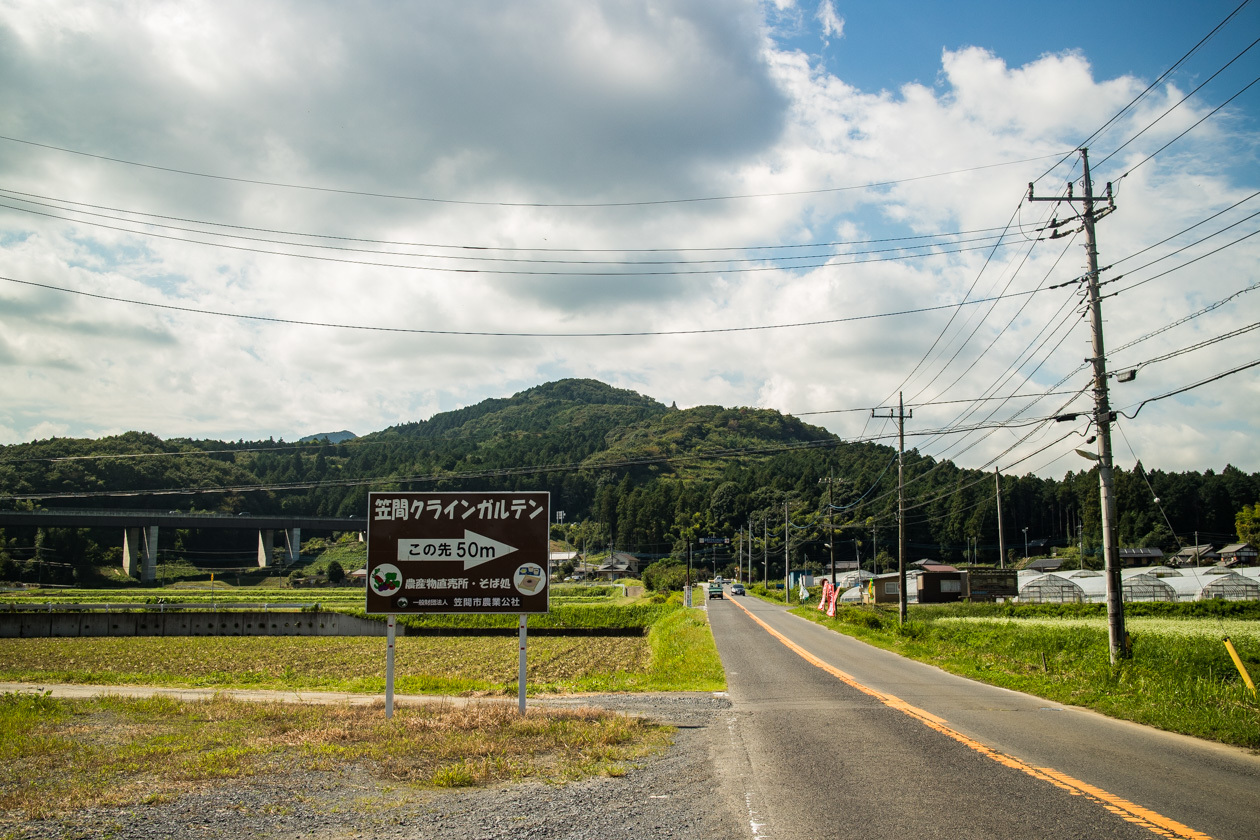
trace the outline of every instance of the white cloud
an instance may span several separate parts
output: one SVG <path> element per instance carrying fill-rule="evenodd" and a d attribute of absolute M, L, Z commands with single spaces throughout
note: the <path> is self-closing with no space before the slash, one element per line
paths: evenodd
<path fill-rule="evenodd" d="M 165 229 L 165 240 L 96 226 L 133 224 L 82 215 L 74 222 L 0 208 L 0 246 L 6 277 L 161 305 L 374 328 L 373 332 L 242 320 L 81 297 L 0 282 L 0 368 L 25 374 L 0 377 L 0 440 L 140 428 L 166 436 L 291 438 L 345 427 L 363 433 L 565 375 L 594 376 L 668 402 L 760 405 L 797 412 L 868 408 L 903 390 L 921 400 L 983 396 L 995 382 L 1045 389 L 1080 365 L 1089 341 L 1068 289 L 963 309 L 919 372 L 911 373 L 949 322 L 949 311 L 845 321 L 1060 283 L 1082 270 L 1079 239 L 972 250 L 920 259 L 847 265 L 848 256 L 789 273 L 751 260 L 705 274 L 706 260 L 765 258 L 766 250 L 675 250 L 862 240 L 1043 222 L 1048 205 L 1019 205 L 1020 196 L 1055 160 L 976 168 L 1065 152 L 1145 87 L 1137 78 L 1096 80 L 1084 54 L 1060 52 L 1019 67 L 980 47 L 943 52 L 939 84 L 867 93 L 775 45 L 759 3 L 553 3 L 472 8 L 322 3 L 9 3 L 0 24 L 0 134 L 135 161 L 252 181 L 196 177 L 0 141 L 0 188 L 194 220 L 339 236 L 335 241 L 236 229 L 235 250 L 183 241 L 211 236 Z M 1119 210 L 1099 224 L 1103 262 L 1120 259 L 1244 196 L 1215 154 L 1230 137 L 1212 122 L 1120 183 Z M 1234 291 L 1257 254 L 1250 244 L 1107 301 L 1113 348 Z M 1166 423 L 1133 440 L 1147 465 L 1257 468 L 1244 439 L 1255 421 L 1230 421 L 1193 447 Z M 1238 324 L 1240 307 L 1224 307 L 1116 360 L 1135 363 Z M 655 332 L 831 321 L 792 329 L 600 338 L 416 335 L 398 329 L 491 333 Z M 1193 120 L 1180 111 L 1099 170 L 1099 181 L 1116 177 Z M 1148 396 L 1229 364 L 1192 354 L 1128 391 Z M 1095 160 L 1181 96 L 1161 92 L 1106 135 Z M 1246 388 L 1214 389 L 1213 417 L 1248 417 Z M 761 198 L 622 206 L 512 206 L 733 195 Z M 869 410 L 810 416 L 845 436 L 863 432 Z M 965 466 L 998 456 L 1013 436 L 995 433 L 966 452 Z M 273 187 L 258 181 L 470 202 L 457 204 Z M 918 408 L 921 429 L 949 424 L 962 407 Z M 827 2 L 817 18 L 824 37 L 843 37 L 843 22 Z M 972 439 L 920 443 L 933 455 L 966 449 Z M 613 276 L 604 260 L 641 260 L 632 276 Z M 1048 195 L 1072 177 L 1066 164 L 1037 188 Z M 315 260 L 258 252 L 313 253 L 309 245 L 336 245 Z M 874 242 L 832 249 L 834 253 L 890 247 Z M 914 178 L 868 191 L 843 187 Z M 1044 345 L 1040 329 L 1062 324 Z"/>
<path fill-rule="evenodd" d="M 845 20 L 837 14 L 832 0 L 824 0 L 818 6 L 815 17 L 820 23 L 824 43 L 829 44 L 831 37 L 839 38 L 843 37 Z"/>

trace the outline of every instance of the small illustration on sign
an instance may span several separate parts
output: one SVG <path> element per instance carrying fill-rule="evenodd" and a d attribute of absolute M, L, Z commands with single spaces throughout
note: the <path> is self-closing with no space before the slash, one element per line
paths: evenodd
<path fill-rule="evenodd" d="M 524 594 L 533 594 L 544 580 L 544 570 L 538 565 L 526 564 L 519 567 L 515 573 L 515 585 L 518 591 Z"/>
<path fill-rule="evenodd" d="M 396 566 L 389 564 L 381 564 L 373 570 L 370 583 L 373 592 L 379 595 L 387 596 L 398 590 L 402 585 L 402 576 L 400 571 Z"/>

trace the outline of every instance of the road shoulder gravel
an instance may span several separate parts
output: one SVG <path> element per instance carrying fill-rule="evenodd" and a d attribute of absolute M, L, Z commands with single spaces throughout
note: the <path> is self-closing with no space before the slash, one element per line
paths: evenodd
<path fill-rule="evenodd" d="M 110 837 L 131 840 L 274 838 L 340 838 L 502 840 L 523 838 L 625 840 L 672 836 L 711 840 L 723 840 L 748 835 L 738 814 L 728 806 L 730 797 L 721 790 L 717 768 L 724 754 L 730 700 L 720 694 L 692 692 L 531 698 L 529 703 L 550 706 L 591 706 L 642 716 L 677 727 L 673 745 L 660 755 L 643 761 L 618 777 L 597 777 L 558 786 L 533 782 L 451 791 L 420 790 L 374 778 L 351 765 L 331 772 L 294 772 L 207 785 L 187 792 L 170 801 L 132 807 L 87 809 L 40 820 L 28 820 L 12 813 L 0 814 L 0 837 L 27 840 Z M 28 686 L 32 689 L 73 694 L 71 687 Z M 250 699 L 285 699 L 254 692 Z M 420 702 L 417 698 L 399 697 L 399 703 Z"/>

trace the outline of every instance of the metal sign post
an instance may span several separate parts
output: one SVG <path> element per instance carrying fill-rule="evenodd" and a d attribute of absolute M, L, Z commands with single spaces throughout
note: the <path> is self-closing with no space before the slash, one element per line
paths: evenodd
<path fill-rule="evenodd" d="M 524 712 L 525 680 L 525 623 L 528 615 L 549 612 L 549 493 L 542 491 L 504 492 L 396 492 L 370 492 L 368 501 L 366 613 L 387 617 L 386 714 L 392 716 L 395 619 L 397 615 L 434 614 L 514 614 L 520 616 L 520 705 Z"/>
<path fill-rule="evenodd" d="M 387 719 L 392 718 L 393 714 L 394 700 L 395 639 L 396 635 L 396 615 L 390 614 L 387 618 L 387 640 L 385 714 Z"/>
<path fill-rule="evenodd" d="M 527 652 L 527 615 L 521 614 L 519 618 L 519 655 L 518 678 L 518 703 L 519 711 L 522 716 L 526 714 L 526 674 Z"/>

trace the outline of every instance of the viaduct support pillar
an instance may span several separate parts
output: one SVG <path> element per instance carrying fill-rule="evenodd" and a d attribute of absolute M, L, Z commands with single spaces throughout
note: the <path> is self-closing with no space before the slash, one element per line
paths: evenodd
<path fill-rule="evenodd" d="M 301 529 L 296 527 L 285 530 L 287 562 L 288 566 L 298 563 L 300 559 L 300 543 Z"/>
<path fill-rule="evenodd" d="M 274 544 L 274 530 L 259 530 L 257 560 L 259 568 L 269 568 L 272 564 L 272 551 Z"/>
<path fill-rule="evenodd" d="M 158 526 L 149 526 L 145 527 L 128 527 L 124 529 L 123 552 L 123 571 L 131 577 L 139 577 L 142 583 L 154 583 L 156 579 L 156 561 L 158 541 Z"/>

